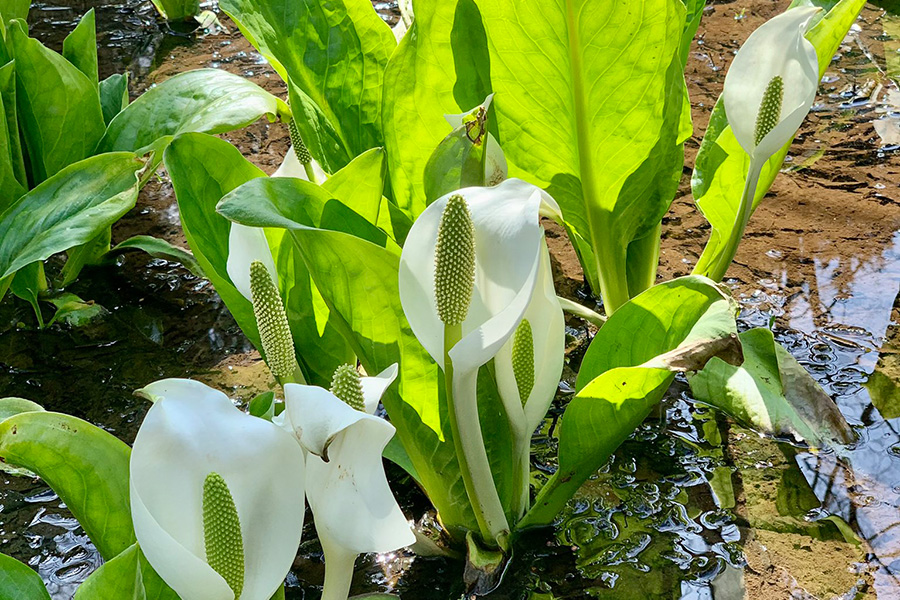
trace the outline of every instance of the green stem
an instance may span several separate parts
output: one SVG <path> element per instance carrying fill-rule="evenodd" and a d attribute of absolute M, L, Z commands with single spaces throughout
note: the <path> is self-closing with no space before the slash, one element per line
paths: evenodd
<path fill-rule="evenodd" d="M 485 449 L 477 407 L 477 399 L 464 398 L 462 402 L 457 402 L 453 384 L 453 367 L 449 352 L 462 337 L 462 328 L 460 324 L 444 326 L 444 375 L 448 414 L 456 452 L 464 485 L 475 515 L 482 538 L 487 543 L 499 543 L 501 532 L 508 531 L 508 525 L 493 479 Z"/>
<path fill-rule="evenodd" d="M 661 229 L 661 223 L 658 223 L 654 229 L 643 237 L 632 241 L 628 246 L 626 257 L 626 271 L 629 287 L 629 295 L 633 298 L 654 285 L 656 281 L 659 260 Z"/>
<path fill-rule="evenodd" d="M 584 319 L 600 328 L 605 324 L 607 317 L 564 297 L 556 296 L 563 311 L 564 311 Z"/>
<path fill-rule="evenodd" d="M 751 160 L 750 166 L 733 227 L 723 249 L 717 256 L 714 262 L 709 268 L 707 273 L 700 273 L 717 282 L 722 280 L 734 258 L 753 210 L 754 201 L 763 162 Z"/>
<path fill-rule="evenodd" d="M 356 554 L 352 553 L 328 543 L 322 542 L 325 559 L 325 578 L 321 600 L 347 600 L 349 594 L 353 576 Z"/>
<path fill-rule="evenodd" d="M 513 476 L 512 480 L 513 498 L 512 513 L 517 521 L 521 519 L 529 507 L 530 475 L 530 455 L 531 439 L 527 432 L 519 432 L 510 423 L 514 438 L 513 451 Z"/>
<path fill-rule="evenodd" d="M 610 316 L 630 299 L 626 265 L 626 248 L 618 244 L 612 228 L 607 226 L 604 219 L 599 223 L 592 223 L 592 242 L 600 286 L 600 291 L 606 314 Z"/>
<path fill-rule="evenodd" d="M 558 471 L 549 479 L 540 491 L 531 508 L 517 524 L 517 531 L 533 527 L 550 525 L 568 501 L 577 491 L 583 482 L 582 478 L 568 472 L 564 478 Z"/>

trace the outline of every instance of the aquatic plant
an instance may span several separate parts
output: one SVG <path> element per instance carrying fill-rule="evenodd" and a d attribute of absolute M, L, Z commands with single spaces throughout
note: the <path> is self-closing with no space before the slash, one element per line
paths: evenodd
<path fill-rule="evenodd" d="M 56 53 L 28 35 L 24 19 L 30 3 L 11 3 L 0 7 L 0 103 L 4 117 L 0 121 L 0 299 L 9 291 L 32 304 L 39 324 L 44 326 L 39 301 L 54 299 L 42 262 L 56 253 L 67 252 L 67 260 L 51 287 L 60 289 L 75 280 L 83 267 L 134 247 L 182 262 L 199 272 L 190 253 L 159 239 L 138 235 L 110 248 L 110 227 L 134 206 L 139 190 L 152 176 L 161 158 L 161 152 L 174 135 L 188 131 L 222 132 L 240 128 L 267 114 L 271 119 L 288 111 L 285 104 L 246 79 L 217 70 L 205 69 L 179 74 L 152 88 L 129 104 L 127 76 L 117 74 L 99 82 L 94 11 L 88 11 L 63 43 L 63 54 Z"/>
<path fill-rule="evenodd" d="M 660 222 L 672 201 L 683 167 L 683 143 L 692 133 L 683 69 L 704 1 L 660 0 L 565 3 L 480 1 L 416 2 L 415 17 L 399 43 L 365 0 L 337 0 L 324 12 L 314 0 L 222 0 L 220 4 L 289 86 L 292 147 L 278 171 L 269 178 L 228 143 L 203 132 L 176 132 L 165 138 L 164 162 L 172 178 L 186 237 L 201 268 L 285 389 L 285 411 L 279 415 L 271 396 L 251 408 L 252 415 L 280 421 L 310 453 L 305 468 L 318 474 L 328 495 L 309 497 L 314 512 L 337 502 L 378 503 L 389 516 L 383 539 L 377 522 L 359 514 L 366 544 L 339 543 L 330 532 L 334 516 L 315 515 L 326 554 L 339 557 L 326 580 L 328 597 L 345 598 L 352 556 L 409 541 L 377 462 L 380 451 L 418 481 L 437 511 L 445 547 L 468 554 L 470 566 L 492 585 L 500 575 L 518 535 L 528 527 L 547 525 L 660 401 L 678 372 L 686 374 L 697 398 L 766 433 L 793 434 L 815 446 L 852 441 L 853 433 L 827 395 L 765 328 L 737 333 L 737 303 L 718 282 L 726 272 L 755 203 L 765 193 L 810 105 L 817 75 L 863 5 L 860 0 L 827 1 L 828 12 L 802 4 L 762 26 L 739 52 L 701 148 L 692 182 L 700 208 L 713 224 L 713 234 L 694 275 L 657 283 Z M 563 225 L 584 266 L 586 281 L 602 297 L 605 316 L 574 307 L 600 326 L 581 363 L 573 396 L 559 422 L 557 471 L 531 495 L 529 438 L 553 399 L 564 358 L 563 303 L 554 292 L 542 217 Z M 354 454 L 378 480 L 379 490 L 359 497 L 335 476 L 344 460 L 333 465 L 324 458 L 366 444 Z M 38 466 L 4 448 L 22 442 L 3 435 L 10 422 L 44 418 L 28 413 L 0 422 L 0 457 L 39 472 Z M 356 365 L 377 376 L 378 394 L 366 395 L 367 379 L 355 381 Z M 368 415 L 380 394 L 391 425 Z M 754 60 L 764 67 L 747 75 Z"/>

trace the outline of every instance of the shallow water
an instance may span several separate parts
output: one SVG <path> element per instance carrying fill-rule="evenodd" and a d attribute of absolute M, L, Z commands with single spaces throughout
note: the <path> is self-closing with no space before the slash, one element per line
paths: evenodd
<path fill-rule="evenodd" d="M 900 288 L 900 232 L 888 244 L 847 255 L 823 238 L 801 240 L 815 276 L 803 277 L 774 250 L 765 260 L 770 275 L 753 282 L 732 282 L 742 303 L 742 327 L 774 324 L 777 338 L 806 366 L 834 398 L 861 438 L 853 447 L 814 454 L 784 442 L 766 440 L 691 402 L 685 382 L 678 380 L 662 406 L 580 492 L 552 528 L 528 534 L 516 550 L 516 557 L 496 598 L 579 598 L 725 600 L 744 598 L 900 598 Z M 0 306 L 0 396 L 23 396 L 101 425 L 130 442 L 147 406 L 131 392 L 155 379 L 174 376 L 209 376 L 224 359 L 251 349 L 209 285 L 176 265 L 129 254 L 121 265 L 88 269 L 73 291 L 104 306 L 107 312 L 86 328 L 36 331 L 30 307 L 7 298 Z M 0 475 L 0 550 L 27 562 L 41 573 L 54 599 L 65 599 L 102 560 L 58 498 L 38 480 Z M 53 47 L 76 16 L 97 5 L 102 74 L 129 67 L 140 75 L 158 61 L 159 49 L 189 42 L 163 33 L 148 2 L 42 3 L 32 11 L 32 31 Z M 816 113 L 830 129 L 897 120 L 897 86 L 889 77 L 884 51 L 873 50 L 872 40 L 887 34 L 870 23 L 849 35 L 824 80 Z M 360 559 L 352 592 L 393 591 L 411 598 L 453 598 L 462 594 L 460 563 L 402 553 Z M 320 549 L 309 524 L 289 582 L 288 598 L 317 598 L 323 574 Z M 542 428 L 535 433 L 534 478 L 541 481 L 554 467 L 556 421 L 572 391 L 569 377 Z M 883 164 L 898 152 L 877 128 L 834 151 L 858 165 Z M 407 477 L 390 468 L 406 513 L 419 517 L 428 505 Z M 236 62 L 245 72 L 266 68 L 257 55 L 229 53 L 224 45 L 220 56 L 209 56 L 209 65 L 223 68 Z M 569 375 L 575 370 L 588 329 L 572 327 Z M 800 152 L 785 167 L 812 169 L 823 155 Z M 149 217 L 172 227 L 177 213 L 161 210 Z M 869 181 L 871 186 L 897 186 L 896 180 Z M 394 6 L 380 1 L 387 17 Z"/>

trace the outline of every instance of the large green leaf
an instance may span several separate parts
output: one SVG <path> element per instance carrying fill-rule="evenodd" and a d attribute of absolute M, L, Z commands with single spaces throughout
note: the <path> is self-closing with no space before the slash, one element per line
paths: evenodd
<path fill-rule="evenodd" d="M 110 153 L 92 157 L 67 167 L 25 195 L 0 215 L 0 279 L 33 262 L 43 260 L 54 254 L 90 241 L 111 225 L 134 206 L 138 191 L 138 172 L 144 165 L 132 153 Z"/>
<path fill-rule="evenodd" d="M 121 600 L 179 600 L 177 594 L 167 586 L 149 564 L 141 551 L 139 545 L 135 543 L 111 560 L 106 562 L 80 585 L 74 597 L 75 600 L 107 600 L 114 598 Z"/>
<path fill-rule="evenodd" d="M 781 436 L 792 435 L 806 440 L 809 444 L 819 447 L 836 442 L 846 444 L 852 442 L 855 436 L 837 407 L 820 386 L 790 354 L 774 340 L 771 330 L 757 327 L 740 334 L 745 360 L 741 366 L 733 366 L 715 358 L 703 370 L 690 378 L 691 390 L 697 399 L 722 410 L 747 425 L 767 434 Z"/>
<path fill-rule="evenodd" d="M 322 209 L 320 223 L 340 230 L 313 228 L 312 215 L 303 214 L 303 202 L 279 195 L 267 196 L 264 202 L 236 192 L 220 204 L 219 211 L 245 225 L 283 227 L 289 230 L 320 292 L 331 310 L 332 321 L 348 341 L 368 373 L 377 373 L 395 363 L 399 363 L 400 375 L 384 396 L 383 402 L 398 431 L 398 436 L 426 492 L 441 516 L 442 523 L 457 537 L 466 529 L 477 529 L 460 474 L 449 425 L 441 371 L 414 336 L 401 307 L 398 287 L 399 249 L 365 220 L 334 201 Z M 277 180 L 273 179 L 265 185 L 272 186 Z"/>
<path fill-rule="evenodd" d="M 656 228 L 672 199 L 679 152 L 677 143 L 684 103 L 684 86 L 680 62 L 680 47 L 687 13 L 682 0 L 585 0 L 525 1 L 478 0 L 490 45 L 491 73 L 501 144 L 511 165 L 510 175 L 521 176 L 548 190 L 561 206 L 571 238 L 583 264 L 588 282 L 602 293 L 609 312 L 628 300 L 626 245 Z"/>
<path fill-rule="evenodd" d="M 10 62 L 0 67 L 0 213 L 26 192 L 28 184 L 17 119 L 15 66 L 15 62 Z"/>
<path fill-rule="evenodd" d="M 12 600 L 50 600 L 50 597 L 38 573 L 26 565 L 11 557 L 0 553 L 0 597 Z"/>
<path fill-rule="evenodd" d="M 185 132 L 221 133 L 241 128 L 266 115 L 271 119 L 289 112 L 284 102 L 242 77 L 217 69 L 200 69 L 176 75 L 147 91 L 120 112 L 112 121 L 98 148 L 99 152 L 120 151 L 137 151 L 146 149 L 161 139 L 166 140 Z"/>
<path fill-rule="evenodd" d="M 188 251 L 161 238 L 145 235 L 137 235 L 122 241 L 108 251 L 107 255 L 111 257 L 131 249 L 141 250 L 153 257 L 180 263 L 187 269 L 197 276 L 204 277 L 203 271 L 192 254 Z"/>
<path fill-rule="evenodd" d="M 13 19 L 20 19 L 25 20 L 28 15 L 31 3 L 30 0 L 4 0 L 0 5 L 0 18 L 7 23 Z"/>
<path fill-rule="evenodd" d="M 165 151 L 164 161 L 175 191 L 183 231 L 193 254 L 205 275 L 210 281 L 247 337 L 257 348 L 261 348 L 258 330 L 251 303 L 234 286 L 226 270 L 229 247 L 230 221 L 216 213 L 216 205 L 223 196 L 251 179 L 265 177 L 265 173 L 246 160 L 238 150 L 225 141 L 206 134 L 190 133 L 177 136 Z"/>
<path fill-rule="evenodd" d="M 237 24 L 246 37 L 253 43 L 285 80 L 291 83 L 291 98 L 298 128 L 305 143 L 327 171 L 333 173 L 355 156 L 370 148 L 382 146 L 381 121 L 381 100 L 384 71 L 396 43 L 392 32 L 374 10 L 370 0 L 332 0 L 324 4 L 318 0 L 223 0 L 219 5 Z"/>
<path fill-rule="evenodd" d="M 130 448 L 113 435 L 91 424 L 71 416 L 50 412 L 25 412 L 0 421 L 0 458 L 3 462 L 27 469 L 37 474 L 56 492 L 79 522 L 103 557 L 108 561 L 135 542 L 129 503 L 129 466 Z"/>
<path fill-rule="evenodd" d="M 736 333 L 735 303 L 708 279 L 693 276 L 675 279 L 653 287 L 634 298 L 614 313 L 597 333 L 583 360 L 576 385 L 578 392 L 567 407 L 560 424 L 558 469 L 543 488 L 523 523 L 527 526 L 549 523 L 575 492 L 609 457 L 646 417 L 668 388 L 675 370 L 699 369 L 713 355 L 729 348 L 719 342 L 731 340 Z M 689 351 L 700 347 L 701 353 L 693 355 L 693 364 L 687 366 L 663 359 L 680 349 Z"/>
<path fill-rule="evenodd" d="M 693 272 L 700 274 L 706 274 L 722 252 L 734 226 L 749 167 L 749 157 L 739 145 L 732 131 L 720 96 L 710 116 L 709 124 L 696 159 L 691 183 L 695 203 L 711 225 L 710 238 Z M 805 35 L 815 48 L 818 58 L 820 76 L 824 74 L 838 47 L 864 5 L 866 0 L 841 0 L 836 4 L 831 0 L 797 0 L 792 5 L 817 5 L 831 10 Z M 766 163 L 762 170 L 753 205 L 753 211 L 770 188 L 790 148 L 790 141 Z"/>
<path fill-rule="evenodd" d="M 97 84 L 64 57 L 44 47 L 39 41 L 29 38 L 22 21 L 13 21 L 9 28 L 9 39 L 16 63 L 18 117 L 27 148 L 33 184 L 40 183 L 65 167 L 93 155 L 105 129 Z"/>
<path fill-rule="evenodd" d="M 411 27 L 392 56 L 385 72 L 383 113 L 383 127 L 392 187 L 396 204 L 415 217 L 426 207 L 423 175 L 426 163 L 437 145 L 452 129 L 444 118 L 444 114 L 457 114 L 469 110 L 482 103 L 491 90 L 489 78 L 490 66 L 486 36 L 478 8 L 473 0 L 421 0 L 416 2 L 417 15 Z"/>
<path fill-rule="evenodd" d="M 90 9 L 82 18 L 75 28 L 63 41 L 63 56 L 84 74 L 94 85 L 99 85 L 97 46 L 94 9 Z"/>

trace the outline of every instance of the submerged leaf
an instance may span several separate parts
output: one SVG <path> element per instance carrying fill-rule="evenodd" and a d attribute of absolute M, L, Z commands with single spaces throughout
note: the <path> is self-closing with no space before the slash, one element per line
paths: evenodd
<path fill-rule="evenodd" d="M 690 378 L 691 389 L 697 399 L 722 410 L 747 425 L 765 433 L 778 436 L 791 435 L 799 437 L 818 447 L 836 442 L 846 444 L 854 441 L 855 435 L 834 403 L 820 386 L 793 357 L 775 341 L 771 331 L 763 328 L 755 328 L 740 334 L 745 360 L 741 366 L 729 365 L 715 358 L 700 372 Z"/>

